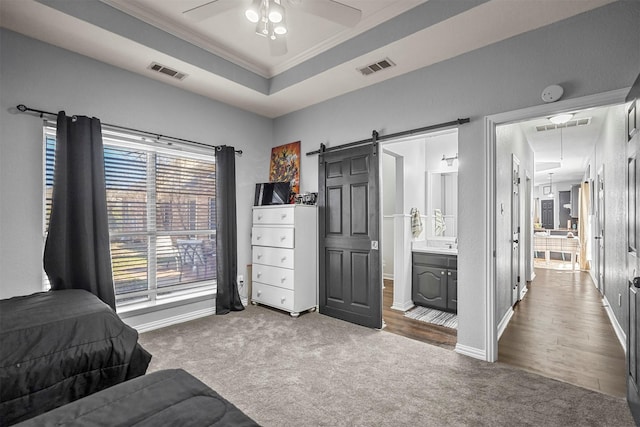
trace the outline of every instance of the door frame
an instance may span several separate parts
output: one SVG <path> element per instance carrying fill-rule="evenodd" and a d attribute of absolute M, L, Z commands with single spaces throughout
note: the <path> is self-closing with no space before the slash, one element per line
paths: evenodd
<path fill-rule="evenodd" d="M 487 190 L 487 197 L 485 221 L 485 249 L 482 254 L 484 263 L 488 267 L 484 270 L 485 298 L 485 337 L 485 361 L 496 362 L 498 355 L 498 334 L 495 309 L 496 305 L 496 261 L 495 257 L 496 243 L 496 169 L 497 165 L 496 157 L 497 147 L 496 126 L 527 120 L 547 115 L 553 115 L 567 110 L 582 109 L 610 105 L 623 104 L 630 88 L 625 88 L 612 91 L 540 105 L 484 117 L 484 143 L 486 148 L 484 161 L 486 182 L 484 186 Z"/>
<path fill-rule="evenodd" d="M 595 225 L 596 229 L 596 234 L 595 238 L 597 246 L 594 251 L 597 255 L 597 259 L 595 264 L 596 272 L 596 286 L 603 297 L 605 294 L 605 263 L 606 257 L 604 243 L 604 227 L 606 211 L 604 196 L 605 187 L 604 172 L 604 164 L 601 164 L 597 170 L 595 183 L 596 187 L 595 197 L 596 211 Z"/>
<path fill-rule="evenodd" d="M 522 221 L 521 212 L 522 206 L 521 199 L 522 195 L 521 180 L 521 163 L 517 156 L 512 153 L 512 164 L 511 170 L 512 174 L 511 197 L 511 230 L 512 242 L 511 265 L 511 285 L 512 289 L 511 304 L 513 308 L 520 299 L 520 292 L 522 277 L 521 270 L 522 264 L 521 260 L 523 236 L 522 229 Z M 517 226 L 517 231 L 514 231 L 515 226 Z"/>

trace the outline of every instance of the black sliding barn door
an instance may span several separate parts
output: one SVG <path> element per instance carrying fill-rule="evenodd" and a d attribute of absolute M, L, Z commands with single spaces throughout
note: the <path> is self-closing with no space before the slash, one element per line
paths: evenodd
<path fill-rule="evenodd" d="M 366 146 L 319 153 L 319 193 L 318 197 L 319 215 L 319 308 L 321 313 L 350 322 L 373 328 L 382 328 L 381 263 L 378 247 L 379 233 L 379 200 L 378 191 L 379 177 L 378 148 L 375 142 Z"/>

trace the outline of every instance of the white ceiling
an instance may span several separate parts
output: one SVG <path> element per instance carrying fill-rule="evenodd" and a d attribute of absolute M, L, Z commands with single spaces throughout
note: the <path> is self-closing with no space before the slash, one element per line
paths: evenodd
<path fill-rule="evenodd" d="M 552 178 L 553 183 L 579 183 L 583 178 L 589 159 L 592 155 L 597 140 L 600 136 L 609 107 L 602 107 L 576 111 L 571 111 L 574 119 L 589 118 L 591 123 L 581 126 L 574 126 L 558 129 L 539 131 L 535 127 L 552 124 L 547 117 L 540 118 L 524 122 L 518 124 L 525 135 L 534 152 L 535 164 L 534 184 L 539 185 L 549 183 L 549 173 L 553 173 Z"/>
<path fill-rule="evenodd" d="M 289 2 L 283 0 L 282 4 L 286 7 L 286 16 L 289 33 L 287 37 L 288 53 L 283 56 L 270 56 L 267 38 L 255 35 L 255 24 L 250 23 L 244 16 L 244 11 L 252 0 L 232 0 L 237 6 L 196 23 L 182 13 L 211 0 L 160 1 L 156 0 L 101 0 L 105 3 L 117 8 L 122 11 L 246 68 L 264 77 L 270 78 L 376 26 L 426 1 L 422 0 L 343 0 L 339 2 L 362 11 L 362 19 L 355 27 L 349 28 L 289 6 Z"/>
<path fill-rule="evenodd" d="M 287 36 L 288 55 L 271 57 L 265 39 L 255 34 L 253 25 L 245 21 L 242 15 L 244 0 L 234 0 L 238 6 L 199 22 L 188 21 L 181 12 L 204 3 L 209 0 L 0 0 L 0 26 L 107 63 L 264 116 L 274 118 L 323 101 L 453 57 L 601 6 L 614 0 L 551 1 L 547 0 L 339 0 L 344 4 L 362 10 L 362 20 L 351 29 L 287 6 L 288 2 L 310 1 L 319 2 L 328 0 L 288 0 L 284 2 L 290 32 Z M 356 69 L 388 57 L 398 66 L 364 77 Z M 187 77 L 181 81 L 150 71 L 147 67 L 154 61 L 185 73 Z"/>

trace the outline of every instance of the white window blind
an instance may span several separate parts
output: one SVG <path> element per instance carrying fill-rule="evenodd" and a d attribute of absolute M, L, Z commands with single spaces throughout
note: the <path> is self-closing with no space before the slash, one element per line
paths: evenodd
<path fill-rule="evenodd" d="M 177 149 L 149 141 L 137 135 L 111 131 L 103 127 L 105 174 L 112 264 L 117 304 L 121 306 L 132 303 L 152 303 L 161 299 L 215 288 L 216 271 L 215 168 L 213 149 L 204 153 L 200 150 L 181 147 Z M 52 191 L 54 183 L 53 174 L 55 159 L 55 124 L 45 125 L 45 233 L 48 228 Z"/>

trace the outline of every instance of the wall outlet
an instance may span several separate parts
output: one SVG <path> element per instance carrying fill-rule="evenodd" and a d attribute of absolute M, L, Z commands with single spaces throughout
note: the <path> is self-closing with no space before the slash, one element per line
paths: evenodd
<path fill-rule="evenodd" d="M 237 278 L 237 282 L 239 285 L 243 283 L 244 283 L 244 276 L 242 275 L 238 275 Z"/>
<path fill-rule="evenodd" d="M 621 299 L 622 296 L 619 292 L 618 297 L 618 304 L 620 308 L 622 302 Z"/>

